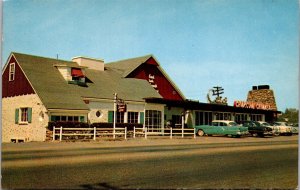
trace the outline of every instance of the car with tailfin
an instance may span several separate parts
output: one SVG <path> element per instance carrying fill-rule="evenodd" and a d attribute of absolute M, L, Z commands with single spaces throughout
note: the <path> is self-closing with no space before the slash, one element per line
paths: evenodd
<path fill-rule="evenodd" d="M 247 127 L 239 126 L 236 122 L 232 121 L 224 120 L 213 120 L 211 123 L 211 125 L 197 125 L 193 127 L 196 129 L 197 135 L 201 136 L 208 135 L 208 136 L 215 135 L 221 135 L 235 137 L 240 137 L 248 134 L 248 129 Z"/>

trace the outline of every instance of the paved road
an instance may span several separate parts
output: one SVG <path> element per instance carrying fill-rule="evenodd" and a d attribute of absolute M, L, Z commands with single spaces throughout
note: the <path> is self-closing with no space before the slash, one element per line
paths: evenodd
<path fill-rule="evenodd" d="M 2 144 L 2 187 L 8 189 L 17 188 L 34 189 L 57 188 L 68 189 L 135 189 L 139 188 L 148 189 L 153 188 L 157 189 L 168 188 L 186 188 L 190 189 L 201 188 L 264 188 L 293 189 L 297 187 L 298 181 L 298 139 L 296 135 L 292 137 L 260 138 L 249 138 L 239 139 L 219 137 L 213 137 L 193 139 L 177 139 L 171 140 L 161 139 L 125 141 L 119 142 L 73 143 L 37 143 L 15 144 Z"/>

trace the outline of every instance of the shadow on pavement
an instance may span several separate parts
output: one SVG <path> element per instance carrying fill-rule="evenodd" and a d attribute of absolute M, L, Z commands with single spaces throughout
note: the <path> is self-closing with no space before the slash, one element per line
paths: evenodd
<path fill-rule="evenodd" d="M 80 185 L 80 187 L 84 187 L 83 188 L 88 190 L 95 189 L 104 189 L 115 190 L 119 190 L 120 188 L 112 186 L 106 183 L 100 183 L 96 184 L 88 184 Z"/>

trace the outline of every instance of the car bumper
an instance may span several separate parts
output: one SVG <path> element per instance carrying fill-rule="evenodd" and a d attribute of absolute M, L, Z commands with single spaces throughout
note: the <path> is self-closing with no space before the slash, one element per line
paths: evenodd
<path fill-rule="evenodd" d="M 274 135 L 273 131 L 267 131 L 269 132 L 264 132 L 263 135 L 266 136 L 273 136 Z"/>
<path fill-rule="evenodd" d="M 240 131 L 242 132 L 237 132 L 237 135 L 248 135 L 250 133 L 247 131 Z"/>

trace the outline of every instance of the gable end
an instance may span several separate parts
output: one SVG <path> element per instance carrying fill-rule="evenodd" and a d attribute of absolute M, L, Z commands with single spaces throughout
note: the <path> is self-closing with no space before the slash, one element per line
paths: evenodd
<path fill-rule="evenodd" d="M 9 59 L 6 66 L 5 65 L 4 70 L 2 73 L 2 96 L 3 98 L 29 94 L 33 94 L 35 93 L 33 89 L 17 61 L 15 57 L 12 54 Z M 10 67 L 11 64 L 14 64 L 14 75 L 13 77 L 11 76 Z"/>

